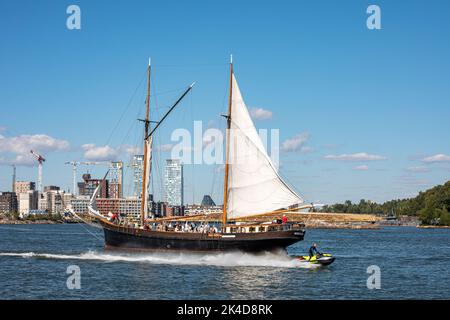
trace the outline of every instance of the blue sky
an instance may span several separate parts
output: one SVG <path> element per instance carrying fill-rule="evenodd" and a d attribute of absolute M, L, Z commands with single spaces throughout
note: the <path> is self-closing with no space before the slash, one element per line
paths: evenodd
<path fill-rule="evenodd" d="M 18 167 L 18 179 L 36 180 L 37 170 L 25 151 L 32 146 L 48 157 L 44 167 L 44 185 L 55 184 L 67 189 L 71 187 L 71 169 L 64 161 L 81 160 L 102 152 L 127 161 L 126 149 L 138 145 L 141 133 L 135 119 L 143 114 L 146 64 L 150 55 L 153 61 L 152 96 L 153 117 L 158 119 L 188 84 L 196 80 L 195 89 L 163 127 L 155 139 L 162 145 L 169 144 L 172 130 L 180 127 L 191 129 L 193 120 L 202 120 L 205 126 L 225 127 L 220 115 L 226 110 L 229 53 L 233 53 L 235 72 L 247 104 L 251 109 L 260 108 L 272 114 L 266 120 L 254 119 L 258 128 L 279 128 L 281 144 L 289 140 L 294 147 L 280 154 L 281 173 L 307 201 L 326 203 L 364 198 L 379 201 L 413 196 L 420 191 L 450 179 L 450 89 L 450 26 L 447 21 L 450 3 L 446 1 L 190 1 L 0 1 L 0 190 L 10 190 L 12 169 L 7 165 L 15 161 L 24 165 Z M 216 202 L 221 203 L 222 176 L 214 166 L 186 166 L 186 202 L 199 201 L 204 194 L 212 193 Z M 381 7 L 381 31 L 366 28 L 367 8 L 372 3 Z M 66 9 L 71 3 L 81 7 L 81 30 L 68 30 Z M 161 166 L 168 153 L 158 152 L 154 186 L 157 194 L 161 192 Z M 95 176 L 103 175 L 104 167 L 88 168 Z"/>

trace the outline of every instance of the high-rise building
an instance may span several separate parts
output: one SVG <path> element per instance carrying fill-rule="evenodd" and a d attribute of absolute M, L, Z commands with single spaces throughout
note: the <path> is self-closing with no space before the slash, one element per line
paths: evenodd
<path fill-rule="evenodd" d="M 97 187 L 97 186 L 101 185 L 100 191 L 98 195 L 98 197 L 104 198 L 108 198 L 108 190 L 109 192 L 108 184 L 108 180 L 96 179 L 92 179 L 90 174 L 88 173 L 83 175 L 82 177 L 84 181 L 78 183 L 79 193 L 79 195 L 87 196 L 91 197 L 94 193 L 94 192 Z"/>
<path fill-rule="evenodd" d="M 180 159 L 166 159 L 165 176 L 165 191 L 166 201 L 169 206 L 183 206 L 183 200 L 184 194 L 183 187 L 184 183 L 183 178 L 183 166 Z"/>
<path fill-rule="evenodd" d="M 17 197 L 16 193 L 12 192 L 0 192 L 0 214 L 14 213 L 18 212 L 18 206 Z"/>
<path fill-rule="evenodd" d="M 35 190 L 35 182 L 25 181 L 16 181 L 14 184 L 14 188 L 13 192 L 14 192 L 17 194 L 21 193 L 25 193 L 31 190 Z"/>
<path fill-rule="evenodd" d="M 133 170 L 133 195 L 136 197 L 141 197 L 142 186 L 143 178 L 143 173 L 144 155 L 134 155 L 133 158 L 131 166 L 132 166 Z"/>
<path fill-rule="evenodd" d="M 114 161 L 110 163 L 109 176 L 108 194 L 109 198 L 122 198 L 123 194 L 123 162 L 121 161 Z"/>
<path fill-rule="evenodd" d="M 58 191 L 60 190 L 50 190 L 41 194 L 39 201 L 39 210 L 54 214 L 63 212 L 65 208 L 64 207 L 63 194 L 65 193 Z"/>

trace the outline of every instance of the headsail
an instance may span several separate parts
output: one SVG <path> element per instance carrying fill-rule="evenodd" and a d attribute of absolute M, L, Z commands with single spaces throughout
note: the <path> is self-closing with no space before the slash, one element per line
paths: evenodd
<path fill-rule="evenodd" d="M 229 148 L 230 155 L 229 160 L 229 174 L 227 204 L 227 218 L 237 218 L 266 213 L 280 209 L 286 208 L 303 203 L 303 199 L 292 190 L 281 178 L 267 153 L 254 125 L 243 99 L 236 80 L 233 73 L 232 78 L 232 100 Z"/>
<path fill-rule="evenodd" d="M 101 213 L 98 210 L 96 200 L 101 189 L 102 183 L 100 183 L 96 188 L 93 193 L 90 199 L 90 201 L 88 205 L 88 213 L 92 214 L 95 216 L 97 216 L 102 217 Z M 109 169 L 102 180 L 102 182 L 105 180 L 109 173 Z"/>

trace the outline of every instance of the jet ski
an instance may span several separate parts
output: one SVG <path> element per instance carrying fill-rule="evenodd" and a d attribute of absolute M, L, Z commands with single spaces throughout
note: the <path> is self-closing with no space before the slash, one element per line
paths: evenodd
<path fill-rule="evenodd" d="M 329 265 L 335 261 L 335 257 L 330 254 L 326 253 L 321 253 L 323 254 L 319 254 L 313 255 L 310 259 L 310 256 L 296 256 L 295 258 L 301 261 L 310 262 L 308 263 L 316 264 L 325 265 L 323 266 Z"/>

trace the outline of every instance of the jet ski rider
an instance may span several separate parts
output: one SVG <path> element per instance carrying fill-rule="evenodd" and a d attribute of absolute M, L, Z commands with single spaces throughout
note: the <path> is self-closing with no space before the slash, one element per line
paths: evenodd
<path fill-rule="evenodd" d="M 316 243 L 313 243 L 309 250 L 309 256 L 310 260 L 314 255 L 318 254 L 316 255 L 321 255 L 321 253 L 319 251 Z"/>

